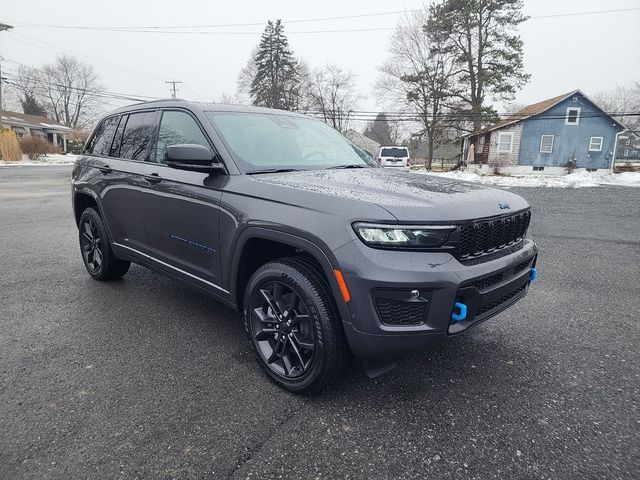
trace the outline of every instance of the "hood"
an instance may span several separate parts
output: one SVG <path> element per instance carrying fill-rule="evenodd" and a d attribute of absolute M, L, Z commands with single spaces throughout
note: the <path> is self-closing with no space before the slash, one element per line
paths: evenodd
<path fill-rule="evenodd" d="M 252 177 L 260 182 L 333 197 L 371 203 L 385 209 L 400 222 L 468 220 L 505 214 L 528 208 L 528 203 L 521 197 L 509 192 L 481 185 L 430 175 L 407 172 L 399 172 L 382 168 L 314 170 L 284 173 L 266 174 Z"/>

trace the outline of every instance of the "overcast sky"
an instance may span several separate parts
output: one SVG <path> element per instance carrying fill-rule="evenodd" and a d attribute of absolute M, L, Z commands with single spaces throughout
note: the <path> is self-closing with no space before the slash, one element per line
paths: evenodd
<path fill-rule="evenodd" d="M 295 33 L 322 30 L 394 28 L 399 14 L 383 15 L 349 19 L 286 23 L 293 20 L 367 14 L 419 8 L 426 2 L 410 0 L 370 0 L 364 1 L 324 0 L 320 2 L 252 0 L 215 2 L 190 0 L 141 2 L 116 0 L 93 2 L 85 0 L 58 2 L 33 0 L 29 2 L 3 2 L 1 22 L 14 24 L 14 31 L 0 33 L 0 53 L 5 59 L 2 65 L 9 75 L 16 67 L 15 61 L 35 67 L 48 62 L 59 53 L 75 54 L 95 67 L 108 91 L 153 97 L 169 97 L 169 90 L 162 80 L 182 80 L 179 97 L 204 101 L 218 100 L 224 93 L 235 94 L 237 75 L 259 40 L 263 25 L 209 28 L 205 31 L 250 33 L 205 35 L 117 32 L 36 27 L 32 24 L 83 26 L 162 26 L 259 23 L 278 18 L 283 19 L 291 46 L 296 56 L 304 58 L 312 67 L 333 63 L 350 69 L 356 74 L 359 89 L 366 98 L 360 106 L 364 111 L 378 108 L 371 90 L 385 57 L 391 31 L 387 30 L 334 33 Z M 640 10 L 626 12 L 550 18 L 533 18 L 521 25 L 520 32 L 524 42 L 526 71 L 532 75 L 531 82 L 518 93 L 516 103 L 531 103 L 579 88 L 588 94 L 640 80 Z M 525 13 L 531 17 L 640 7 L 639 0 L 525 0 Z M 113 100 L 113 106 L 121 106 L 123 102 Z"/>

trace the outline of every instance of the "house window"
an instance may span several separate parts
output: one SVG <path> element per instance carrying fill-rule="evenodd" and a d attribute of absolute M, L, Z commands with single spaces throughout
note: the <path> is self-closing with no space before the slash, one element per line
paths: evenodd
<path fill-rule="evenodd" d="M 544 153 L 548 154 L 552 153 L 553 149 L 554 139 L 554 135 L 542 135 L 541 138 L 540 149 L 540 153 Z"/>
<path fill-rule="evenodd" d="M 544 171 L 545 167 L 543 166 L 533 166 L 533 171 Z"/>
<path fill-rule="evenodd" d="M 498 138 L 498 146 L 497 151 L 500 153 L 511 153 L 512 149 L 513 139 L 513 132 L 500 132 Z"/>
<path fill-rule="evenodd" d="M 624 157 L 628 157 L 629 155 L 629 149 L 624 149 L 623 154 Z"/>
<path fill-rule="evenodd" d="M 569 107 L 571 108 L 567 108 L 565 121 L 565 125 L 578 125 L 579 123 L 580 113 L 581 109 L 577 107 Z"/>
<path fill-rule="evenodd" d="M 485 140 L 484 136 L 483 136 L 479 137 L 478 145 L 483 146 L 485 142 Z"/>
<path fill-rule="evenodd" d="M 590 137 L 589 151 L 601 152 L 602 150 L 603 141 L 603 137 Z"/>

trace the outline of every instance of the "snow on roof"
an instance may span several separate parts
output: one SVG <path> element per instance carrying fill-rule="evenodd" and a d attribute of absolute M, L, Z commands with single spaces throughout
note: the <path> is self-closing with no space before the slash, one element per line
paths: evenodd
<path fill-rule="evenodd" d="M 2 122 L 10 125 L 25 126 L 32 128 L 43 128 L 61 131 L 70 131 L 73 129 L 58 123 L 53 120 L 46 117 L 21 113 L 17 112 L 4 111 L 2 115 Z"/>

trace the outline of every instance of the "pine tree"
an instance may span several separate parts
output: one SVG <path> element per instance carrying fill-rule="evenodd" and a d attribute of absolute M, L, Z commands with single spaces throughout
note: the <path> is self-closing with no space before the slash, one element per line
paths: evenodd
<path fill-rule="evenodd" d="M 368 123 L 364 131 L 364 135 L 374 140 L 381 145 L 393 145 L 395 142 L 395 135 L 393 135 L 391 126 L 388 121 L 386 114 L 383 112 L 379 112 L 376 116 L 375 120 Z"/>
<path fill-rule="evenodd" d="M 24 113 L 34 115 L 41 116 L 46 115 L 46 111 L 43 106 L 38 103 L 36 97 L 28 93 L 25 93 L 24 98 L 20 100 L 22 107 Z"/>
<path fill-rule="evenodd" d="M 300 82 L 298 68 L 298 63 L 290 50 L 287 38 L 284 34 L 284 28 L 279 19 L 274 22 L 269 21 L 262 36 L 258 48 L 253 57 L 256 72 L 251 84 L 250 95 L 254 105 L 287 110 L 298 110 L 300 98 Z"/>
<path fill-rule="evenodd" d="M 437 41 L 436 49 L 443 53 L 451 53 L 455 55 L 460 75 L 459 79 L 463 88 L 457 97 L 463 104 L 462 110 L 471 114 L 474 134 L 481 129 L 483 120 L 495 116 L 495 112 L 486 104 L 487 97 L 505 101 L 512 100 L 516 91 L 527 82 L 530 76 L 524 72 L 523 57 L 523 43 L 517 32 L 517 27 L 528 18 L 522 14 L 523 0 L 442 0 L 430 6 L 430 16 L 426 29 Z"/>

